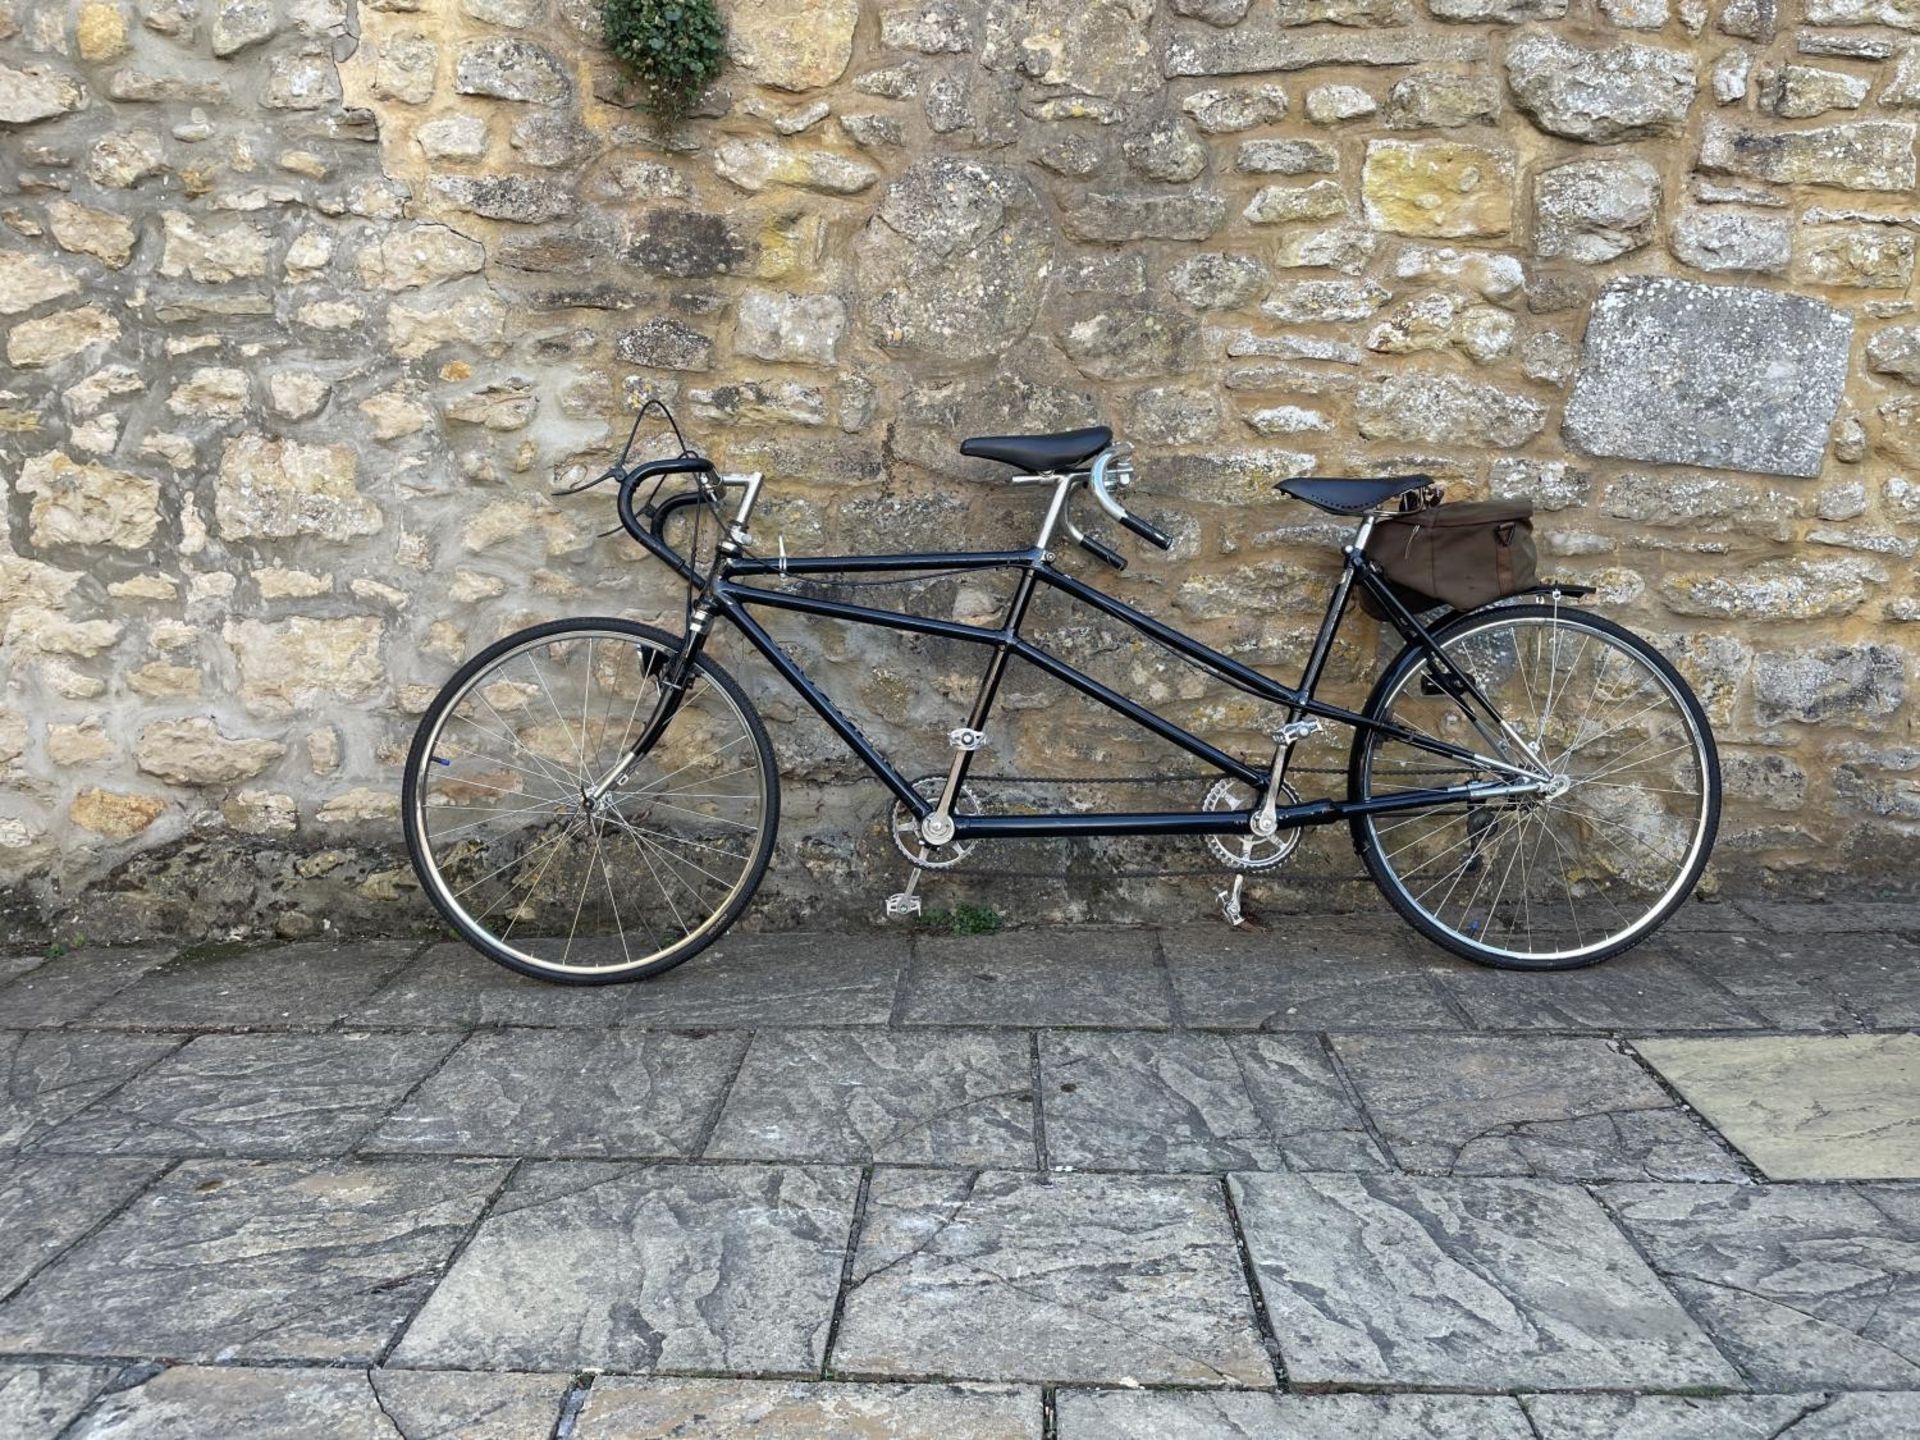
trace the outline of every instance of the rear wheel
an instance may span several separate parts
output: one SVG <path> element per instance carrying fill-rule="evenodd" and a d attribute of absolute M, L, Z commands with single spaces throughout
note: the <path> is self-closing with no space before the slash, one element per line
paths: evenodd
<path fill-rule="evenodd" d="M 1593 964 L 1624 951 L 1654 931 L 1691 893 L 1707 863 L 1720 816 L 1720 773 L 1707 716 L 1683 678 L 1649 644 L 1603 617 L 1562 606 L 1516 605 L 1470 614 L 1435 632 L 1441 647 L 1556 778 L 1546 793 L 1355 818 L 1351 825 L 1358 854 L 1387 899 L 1422 934 L 1468 959 L 1503 968 L 1558 969 Z M 1434 739 L 1521 764 L 1523 750 L 1478 729 L 1418 648 L 1410 646 L 1387 668 L 1364 713 Z M 1350 794 L 1356 799 L 1512 777 L 1440 756 L 1377 730 L 1357 731 L 1350 766 Z"/>
<path fill-rule="evenodd" d="M 597 802 L 586 793 L 628 751 L 661 694 L 661 675 L 681 646 L 676 636 L 615 618 L 546 623 L 508 636 L 464 664 L 431 705 L 417 730 L 405 773 L 404 823 L 410 855 L 426 893 L 454 929 L 475 948 L 514 971 L 568 983 L 593 984 L 646 978 L 682 963 L 722 933 L 749 903 L 770 859 L 778 818 L 778 779 L 772 748 L 761 720 L 736 682 L 704 654 L 696 663 L 685 699 L 657 743 Z"/>

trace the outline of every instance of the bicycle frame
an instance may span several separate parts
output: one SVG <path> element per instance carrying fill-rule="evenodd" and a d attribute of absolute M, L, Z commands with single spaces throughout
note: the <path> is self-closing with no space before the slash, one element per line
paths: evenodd
<path fill-rule="evenodd" d="M 969 816 L 949 813 L 978 748 L 959 738 L 984 734 L 1009 660 L 1020 659 L 1269 799 L 1267 820 L 1279 829 L 1334 823 L 1360 816 L 1536 794 L 1550 778 L 1536 756 L 1398 598 L 1363 549 L 1377 516 L 1367 514 L 1343 552 L 1344 564 L 1296 687 L 1284 685 L 1054 567 L 1050 540 L 1074 485 L 1084 474 L 1030 477 L 1057 486 L 1035 546 L 1020 550 L 767 558 L 745 554 L 746 524 L 758 492 L 758 476 L 750 480 L 737 517 L 723 531 L 714 564 L 706 575 L 663 538 L 667 520 L 684 505 L 711 503 L 707 486 L 723 484 L 709 461 L 688 455 L 623 473 L 618 508 L 625 531 L 698 591 L 679 665 L 635 751 L 643 754 L 670 719 L 685 675 L 718 617 L 732 624 L 918 821 L 950 815 L 952 840 L 1086 836 L 1248 834 L 1260 809 Z M 1306 717 L 1379 732 L 1432 754 L 1506 777 L 1445 787 L 1272 806 L 1293 740 L 1276 735 L 1276 754 L 1269 765 L 1250 765 L 1069 664 L 1020 633 L 1032 599 L 1041 585 L 1058 591 L 1174 651 L 1225 683 L 1286 710 L 1289 723 Z M 757 606 L 981 645 L 990 656 L 965 726 L 953 733 L 954 755 L 942 798 L 926 798 L 811 679 L 748 610 Z M 1530 765 L 1474 751 L 1320 700 L 1315 693 L 1356 582 L 1371 594 L 1402 635 L 1425 650 L 1434 673 L 1484 740 L 1497 750 L 1518 749 Z M 1015 588 L 1000 626 L 975 625 L 742 584 L 742 579 L 924 571 L 1015 571 Z M 636 484 L 655 475 L 703 472 L 700 493 L 684 493 L 636 513 L 632 500 Z"/>

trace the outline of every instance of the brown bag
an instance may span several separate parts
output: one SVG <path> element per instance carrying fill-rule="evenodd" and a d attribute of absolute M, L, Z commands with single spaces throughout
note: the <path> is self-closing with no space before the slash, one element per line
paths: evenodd
<path fill-rule="evenodd" d="M 1440 504 L 1392 515 L 1378 521 L 1364 552 L 1381 567 L 1398 597 L 1415 613 L 1443 604 L 1461 612 L 1528 588 L 1537 582 L 1537 554 L 1532 529 L 1532 504 L 1522 499 Z M 1362 606 L 1377 618 L 1387 618 L 1370 593 L 1362 590 Z"/>

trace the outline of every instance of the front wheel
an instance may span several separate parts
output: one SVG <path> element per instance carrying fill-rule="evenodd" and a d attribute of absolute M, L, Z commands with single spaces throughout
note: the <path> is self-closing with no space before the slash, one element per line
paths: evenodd
<path fill-rule="evenodd" d="M 1623 952 L 1651 933 L 1689 896 L 1705 868 L 1717 828 L 1721 790 L 1717 754 L 1707 718 L 1689 686 L 1666 659 L 1639 637 L 1598 615 L 1558 605 L 1515 605 L 1469 614 L 1434 632 L 1451 663 L 1471 678 L 1518 738 L 1519 745 L 1449 692 L 1449 681 L 1416 645 L 1403 650 L 1377 683 L 1364 714 L 1420 735 L 1517 764 L 1529 749 L 1555 778 L 1551 789 L 1530 795 L 1355 817 L 1354 843 L 1372 878 L 1398 912 L 1426 937 L 1468 959 L 1507 969 L 1563 969 L 1592 964 Z M 1350 764 L 1350 795 L 1355 800 L 1513 777 L 1436 754 L 1377 728 L 1357 731 Z"/>
<path fill-rule="evenodd" d="M 704 654 L 696 662 L 681 705 L 655 744 L 596 800 L 588 794 L 625 757 L 653 711 L 680 640 L 654 628 L 618 619 L 580 619 L 538 625 L 505 638 L 469 660 L 437 696 L 418 727 L 405 772 L 403 814 L 408 851 L 427 895 L 452 927 L 481 953 L 520 973 L 567 983 L 595 984 L 649 978 L 691 957 L 725 930 L 749 903 L 769 861 L 778 823 L 778 777 L 772 747 L 760 718 L 736 682 Z"/>

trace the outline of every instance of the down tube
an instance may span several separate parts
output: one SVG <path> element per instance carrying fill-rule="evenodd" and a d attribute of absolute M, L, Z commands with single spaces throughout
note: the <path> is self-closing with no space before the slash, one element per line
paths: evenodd
<path fill-rule="evenodd" d="M 922 817 L 932 809 L 928 801 L 913 790 L 909 783 L 801 670 L 770 635 L 746 611 L 740 603 L 729 598 L 721 598 L 723 612 L 786 681 L 801 696 L 869 769 L 873 771 L 916 817 Z"/>

